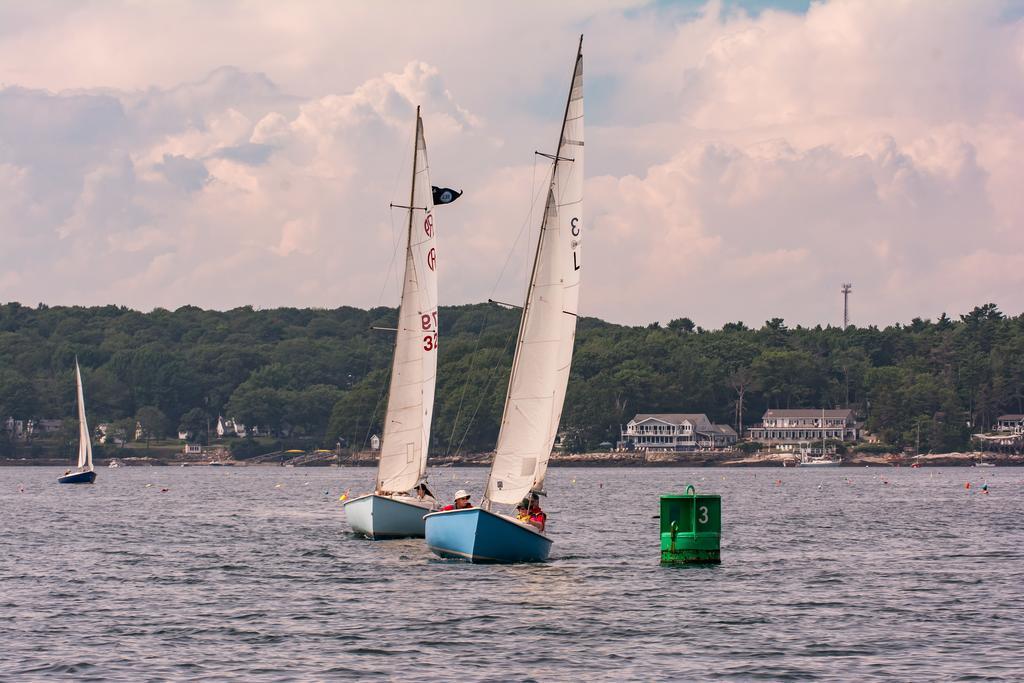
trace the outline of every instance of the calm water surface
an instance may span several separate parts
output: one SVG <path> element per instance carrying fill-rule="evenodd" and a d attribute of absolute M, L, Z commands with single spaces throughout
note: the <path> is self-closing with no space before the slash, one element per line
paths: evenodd
<path fill-rule="evenodd" d="M 373 484 L 369 469 L 252 468 L 128 468 L 100 471 L 95 486 L 57 486 L 58 471 L 44 468 L 0 468 L 0 679 L 150 680 L 211 678 L 244 680 L 445 679 L 559 680 L 712 679 L 741 680 L 1023 680 L 1024 621 L 1024 469 L 553 469 L 548 481 L 553 555 L 545 565 L 479 566 L 435 559 L 420 541 L 372 542 L 350 537 L 338 499 L 341 491 L 363 492 Z M 658 495 L 690 484 L 723 495 L 723 564 L 715 568 L 661 568 L 656 514 Z M 430 477 L 440 496 L 460 488 L 480 492 L 485 469 L 440 469 Z"/>

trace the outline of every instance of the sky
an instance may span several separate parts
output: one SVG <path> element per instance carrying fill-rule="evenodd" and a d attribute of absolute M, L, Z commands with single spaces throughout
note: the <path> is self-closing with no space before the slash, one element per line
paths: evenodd
<path fill-rule="evenodd" d="M 319 307 L 397 305 L 403 215 L 388 205 L 408 196 L 415 106 L 422 105 L 432 183 L 466 191 L 456 203 L 436 209 L 441 304 L 522 300 L 538 228 L 547 162 L 533 152 L 554 152 L 578 36 L 583 33 L 587 147 L 581 313 L 631 325 L 689 317 L 706 329 L 741 320 L 753 326 L 778 316 L 792 325 L 842 324 L 841 283 L 852 282 L 851 323 L 881 325 L 962 312 L 991 301 L 1011 315 L 1024 309 L 1024 0 L 726 0 L 714 1 L 568 0 L 561 2 L 258 2 L 225 0 L 0 2 L 0 301 L 73 305 L 119 304 L 137 308 Z"/>

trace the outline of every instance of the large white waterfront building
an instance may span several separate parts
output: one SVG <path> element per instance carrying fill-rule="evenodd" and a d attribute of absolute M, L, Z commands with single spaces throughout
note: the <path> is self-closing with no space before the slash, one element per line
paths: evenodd
<path fill-rule="evenodd" d="M 762 418 L 762 423 L 748 429 L 750 440 L 772 445 L 797 446 L 803 443 L 814 442 L 820 443 L 823 439 L 852 442 L 857 440 L 859 435 L 853 411 L 849 409 L 771 409 L 765 412 Z"/>
<path fill-rule="evenodd" d="M 737 442 L 737 434 L 730 426 L 713 424 L 705 414 L 636 414 L 620 432 L 619 448 L 649 451 L 689 451 L 728 448 Z"/>
<path fill-rule="evenodd" d="M 997 432 L 1005 433 L 1020 434 L 1024 433 L 1024 414 L 1006 414 L 998 417 L 996 427 Z"/>

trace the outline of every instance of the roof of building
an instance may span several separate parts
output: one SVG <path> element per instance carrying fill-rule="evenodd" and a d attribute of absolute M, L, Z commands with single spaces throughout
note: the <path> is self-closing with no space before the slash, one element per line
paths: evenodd
<path fill-rule="evenodd" d="M 686 421 L 693 423 L 709 420 L 705 414 L 637 414 L 631 421 L 638 423 L 648 419 L 656 419 L 666 423 L 678 425 Z"/>
<path fill-rule="evenodd" d="M 727 425 L 718 424 L 714 424 L 709 428 L 703 428 L 699 430 L 699 433 L 708 434 L 716 433 L 728 436 L 738 436 L 734 429 Z"/>
<path fill-rule="evenodd" d="M 853 409 L 823 409 L 806 408 L 804 409 L 770 409 L 765 412 L 763 416 L 764 419 L 773 418 L 820 418 L 823 413 L 825 417 L 838 418 L 838 417 L 849 418 L 853 417 Z"/>
<path fill-rule="evenodd" d="M 1024 414 L 1005 414 L 1007 415 L 1002 415 L 997 418 L 997 420 L 1017 421 L 1024 420 Z"/>

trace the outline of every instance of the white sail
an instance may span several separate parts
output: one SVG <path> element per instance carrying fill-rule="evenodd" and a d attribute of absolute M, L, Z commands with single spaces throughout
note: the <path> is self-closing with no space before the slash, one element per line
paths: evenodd
<path fill-rule="evenodd" d="M 485 494 L 486 501 L 515 504 L 532 490 L 542 490 L 549 457 L 560 421 L 569 375 L 575 334 L 581 261 L 580 256 L 584 162 L 582 60 L 582 41 L 577 55 L 565 115 L 558 146 L 532 274 L 527 294 L 495 456 Z"/>
<path fill-rule="evenodd" d="M 437 304 L 436 237 L 431 188 L 422 123 L 417 109 L 412 185 L 408 216 L 407 244 L 403 288 L 400 306 L 388 400 L 377 480 L 377 493 L 407 492 L 419 482 L 425 473 L 435 389 L 437 354 Z"/>
<path fill-rule="evenodd" d="M 78 469 L 84 471 L 93 471 L 91 439 L 85 412 L 84 397 L 81 375 L 77 357 L 75 362 L 77 390 L 77 394 L 79 429 L 79 446 Z"/>

